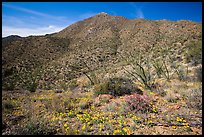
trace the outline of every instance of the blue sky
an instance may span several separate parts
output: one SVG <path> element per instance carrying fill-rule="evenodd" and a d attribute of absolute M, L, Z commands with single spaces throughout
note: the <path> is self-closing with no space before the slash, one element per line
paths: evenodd
<path fill-rule="evenodd" d="M 57 32 L 70 25 L 78 21 L 95 15 L 100 12 L 105 12 L 111 15 L 123 16 L 129 19 L 141 18 L 153 20 L 159 20 L 164 19 L 176 21 L 177 20 L 190 20 L 198 22 L 202 22 L 202 2 L 2 2 L 2 36 L 15 35 L 25 36 L 34 35 L 42 35 Z"/>

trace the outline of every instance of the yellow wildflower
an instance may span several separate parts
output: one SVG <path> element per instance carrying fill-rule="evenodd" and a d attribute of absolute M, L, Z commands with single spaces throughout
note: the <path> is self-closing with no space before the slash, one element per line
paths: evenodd
<path fill-rule="evenodd" d="M 86 129 L 86 125 L 83 125 L 82 130 L 85 130 Z"/>
<path fill-rule="evenodd" d="M 65 131 L 66 129 L 66 131 L 70 129 L 69 127 L 66 127 Z"/>
<path fill-rule="evenodd" d="M 153 113 L 154 112 L 158 112 L 156 110 L 156 108 L 152 108 Z"/>
<path fill-rule="evenodd" d="M 153 118 L 155 118 L 154 114 L 152 117 Z"/>
<path fill-rule="evenodd" d="M 65 127 L 69 126 L 65 123 L 64 126 Z"/>
<path fill-rule="evenodd" d="M 181 122 L 183 118 L 181 118 L 177 117 L 176 121 L 177 119 L 177 122 Z"/>
<path fill-rule="evenodd" d="M 172 126 L 173 129 L 176 129 L 176 126 Z"/>
<path fill-rule="evenodd" d="M 130 135 L 131 134 L 131 130 L 127 127 L 124 127 L 123 130 L 124 131 L 128 134 L 126 135 Z"/>
<path fill-rule="evenodd" d="M 152 92 L 149 92 L 150 95 L 154 95 L 156 93 Z"/>
<path fill-rule="evenodd" d="M 120 133 L 120 130 L 114 130 L 113 135 L 118 135 L 116 134 Z"/>
<path fill-rule="evenodd" d="M 57 133 L 60 129 L 58 128 L 56 129 Z"/>
<path fill-rule="evenodd" d="M 79 133 L 79 130 L 74 130 L 74 133 L 77 134 Z"/>

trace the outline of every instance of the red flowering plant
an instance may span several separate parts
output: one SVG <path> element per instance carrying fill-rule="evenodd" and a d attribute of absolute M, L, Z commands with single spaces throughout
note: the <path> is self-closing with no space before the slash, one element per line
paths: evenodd
<path fill-rule="evenodd" d="M 142 113 L 149 112 L 153 109 L 151 109 L 151 103 L 150 105 L 151 99 L 145 94 L 143 94 L 143 95 L 135 93 L 135 94 L 129 96 L 125 98 L 125 100 L 129 106 L 128 106 L 131 111 L 142 112 Z"/>

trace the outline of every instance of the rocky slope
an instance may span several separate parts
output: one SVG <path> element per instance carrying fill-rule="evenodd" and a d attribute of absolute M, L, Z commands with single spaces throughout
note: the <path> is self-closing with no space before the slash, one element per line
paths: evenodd
<path fill-rule="evenodd" d="M 3 88 L 7 88 L 11 89 L 16 88 L 26 88 L 28 83 L 35 83 L 38 88 L 46 89 L 53 88 L 60 88 L 59 85 L 65 85 L 68 83 L 74 78 L 84 75 L 89 76 L 93 73 L 99 75 L 100 73 L 95 72 L 105 70 L 105 74 L 111 74 L 113 70 L 117 73 L 121 66 L 128 65 L 123 61 L 130 58 L 130 54 L 136 56 L 139 52 L 142 53 L 144 58 L 152 52 L 152 57 L 155 58 L 159 57 L 167 49 L 170 53 L 171 57 L 178 61 L 182 61 L 184 63 L 190 63 L 186 61 L 186 54 L 192 42 L 197 43 L 201 41 L 202 35 L 202 24 L 200 23 L 184 20 L 177 21 L 159 20 L 155 21 L 151 20 L 139 19 L 130 20 L 126 18 L 118 16 L 112 16 L 102 12 L 90 18 L 75 23 L 62 30 L 60 32 L 43 36 L 31 36 L 23 38 L 16 37 L 14 38 L 3 38 L 2 59 L 2 74 Z"/>

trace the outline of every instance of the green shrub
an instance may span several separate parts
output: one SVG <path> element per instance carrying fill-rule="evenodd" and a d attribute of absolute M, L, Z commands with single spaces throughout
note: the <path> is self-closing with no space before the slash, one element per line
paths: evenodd
<path fill-rule="evenodd" d="M 192 65 L 196 65 L 202 63 L 202 42 L 200 41 L 194 41 L 190 43 L 187 47 L 188 47 L 188 51 L 187 54 L 186 59 L 188 63 L 191 62 L 194 64 Z"/>
<path fill-rule="evenodd" d="M 95 90 L 94 94 L 96 95 L 105 94 L 109 94 L 108 87 L 108 83 L 109 85 L 108 81 L 101 83 L 94 86 L 94 90 Z"/>
<path fill-rule="evenodd" d="M 121 96 L 125 94 L 130 94 L 136 92 L 140 93 L 141 95 L 142 91 L 137 88 L 131 80 L 124 78 L 110 78 L 109 80 L 96 86 L 95 87 L 95 93 L 96 95 L 103 94 L 109 94 L 115 96 Z"/>

